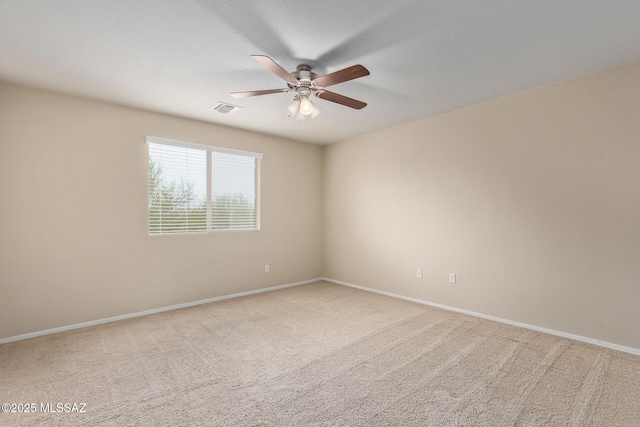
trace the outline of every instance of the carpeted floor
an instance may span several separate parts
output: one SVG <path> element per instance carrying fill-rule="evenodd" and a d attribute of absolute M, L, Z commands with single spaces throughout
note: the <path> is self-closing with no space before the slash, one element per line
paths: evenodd
<path fill-rule="evenodd" d="M 640 357 L 324 282 L 301 286 L 1 345 L 0 350 L 0 403 L 36 403 L 36 413 L 0 413 L 0 425 L 177 426 L 519 426 L 640 426 Z"/>

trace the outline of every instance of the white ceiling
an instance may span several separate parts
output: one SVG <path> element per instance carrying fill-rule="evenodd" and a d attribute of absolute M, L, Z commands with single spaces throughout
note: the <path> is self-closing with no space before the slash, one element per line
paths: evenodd
<path fill-rule="evenodd" d="M 357 0 L 277 1 L 223 0 L 0 0 L 0 80 L 191 118 L 319 144 L 324 144 L 390 127 L 640 59 L 640 0 L 631 0 Z M 311 64 L 319 75 L 360 63 L 368 68 L 372 75 L 334 86 L 330 90 L 369 103 L 360 111 L 321 100 L 314 100 L 324 113 L 317 118 L 302 122 L 286 117 L 285 108 L 294 97 L 290 92 L 243 99 L 230 98 L 229 92 L 287 87 L 283 81 L 250 58 L 251 54 L 266 54 L 292 72 L 300 62 Z M 245 109 L 228 116 L 208 109 L 219 100 L 241 106 Z"/>

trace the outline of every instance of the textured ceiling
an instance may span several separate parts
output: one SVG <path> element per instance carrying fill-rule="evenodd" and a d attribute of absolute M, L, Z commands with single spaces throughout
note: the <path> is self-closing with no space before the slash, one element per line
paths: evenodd
<path fill-rule="evenodd" d="M 398 125 L 624 63 L 640 60 L 640 0 L 427 0 L 413 1 L 349 0 L 299 1 L 199 0 L 0 0 L 0 80 L 246 129 L 319 144 L 324 144 Z M 294 96 L 290 92 L 236 100 L 228 95 L 232 91 L 284 88 L 286 83 L 251 59 L 250 54 L 265 54 L 290 71 L 301 63 L 311 64 L 319 75 L 359 63 L 368 68 L 372 75 L 331 87 L 332 91 L 369 103 L 367 107 L 359 111 L 314 98 L 324 114 L 303 122 L 286 117 L 285 108 Z M 226 116 L 208 109 L 219 100 L 242 106 L 243 110 Z"/>

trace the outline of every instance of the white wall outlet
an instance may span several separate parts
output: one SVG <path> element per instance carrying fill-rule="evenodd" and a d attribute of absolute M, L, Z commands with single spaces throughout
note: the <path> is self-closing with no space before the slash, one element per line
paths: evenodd
<path fill-rule="evenodd" d="M 454 273 L 449 273 L 449 283 L 454 284 L 456 283 L 456 274 Z"/>
<path fill-rule="evenodd" d="M 422 278 L 422 269 L 418 268 L 416 273 L 417 277 L 418 278 Z"/>
<path fill-rule="evenodd" d="M 270 271 L 270 265 L 268 264 L 266 264 L 264 268 L 265 273 L 269 273 Z"/>

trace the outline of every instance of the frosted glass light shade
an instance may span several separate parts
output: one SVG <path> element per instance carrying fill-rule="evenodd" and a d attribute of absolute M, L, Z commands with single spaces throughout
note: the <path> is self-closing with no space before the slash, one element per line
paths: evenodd
<path fill-rule="evenodd" d="M 288 116 L 291 117 L 295 117 L 299 110 L 300 101 L 296 99 L 288 105 L 287 110 Z"/>
<path fill-rule="evenodd" d="M 302 97 L 300 101 L 300 112 L 305 115 L 310 115 L 312 114 L 314 109 L 313 105 L 310 100 L 306 97 Z"/>

